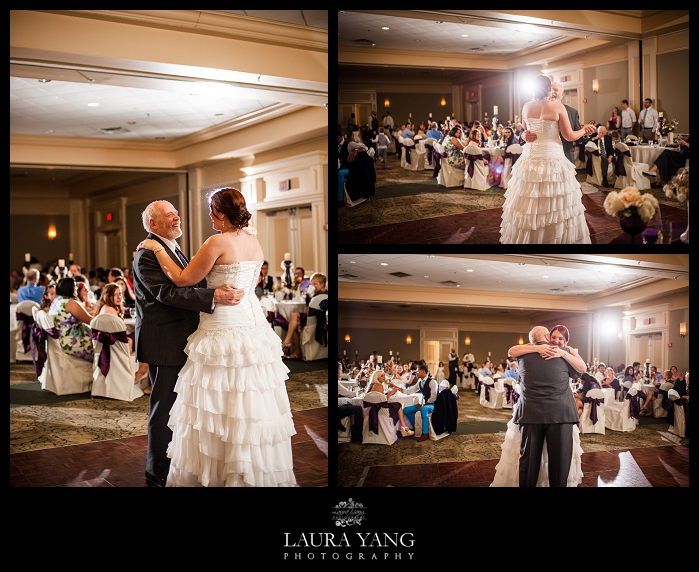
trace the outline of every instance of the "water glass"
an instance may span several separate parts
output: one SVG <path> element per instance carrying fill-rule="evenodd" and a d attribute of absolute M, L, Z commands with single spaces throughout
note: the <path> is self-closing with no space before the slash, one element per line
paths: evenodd
<path fill-rule="evenodd" d="M 672 222 L 661 222 L 658 228 L 658 244 L 672 244 Z"/>

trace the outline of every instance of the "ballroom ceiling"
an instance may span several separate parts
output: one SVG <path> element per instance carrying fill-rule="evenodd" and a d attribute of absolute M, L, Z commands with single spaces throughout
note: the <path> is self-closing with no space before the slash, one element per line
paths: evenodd
<path fill-rule="evenodd" d="M 569 57 L 584 54 L 586 50 L 605 49 L 615 45 L 642 39 L 688 27 L 688 10 L 555 10 L 551 11 L 503 10 L 338 10 L 338 48 L 349 48 L 359 57 L 384 50 L 433 54 L 441 53 L 450 58 L 459 55 L 478 58 L 481 65 L 484 58 L 493 62 L 493 70 L 503 70 L 503 59 L 518 60 L 518 65 L 539 63 L 551 58 Z M 354 63 L 340 57 L 339 70 L 341 75 L 349 73 L 396 75 L 420 75 L 423 80 L 427 77 L 454 76 L 468 70 L 467 61 L 459 70 L 414 66 L 403 67 L 387 65 L 375 66 L 370 63 L 370 57 L 360 63 Z"/>
<path fill-rule="evenodd" d="M 268 83 L 276 83 L 273 89 L 248 88 L 246 74 L 239 73 L 239 83 L 231 82 L 225 88 L 215 89 L 211 82 L 195 84 L 190 78 L 177 77 L 170 69 L 138 76 L 132 73 L 120 74 L 118 70 L 102 71 L 89 71 L 76 66 L 72 69 L 54 64 L 47 66 L 29 66 L 14 60 L 10 55 L 10 134 L 55 137 L 81 137 L 138 141 L 170 141 L 206 131 L 232 121 L 244 122 L 247 117 L 268 113 L 273 115 L 289 105 L 323 105 L 327 100 L 327 85 L 308 85 L 313 82 L 296 82 L 291 78 L 276 78 Z M 327 10 L 223 10 L 218 12 L 292 25 L 296 28 L 328 30 Z M 26 181 L 74 181 L 97 177 L 102 172 L 95 170 L 34 168 L 30 166 L 10 166 L 10 178 Z M 88 108 L 89 102 L 100 105 Z"/>
<path fill-rule="evenodd" d="M 607 295 L 663 280 L 689 280 L 688 256 L 574 255 L 488 255 L 370 254 L 338 254 L 338 272 L 340 309 L 363 309 L 375 307 L 377 303 L 371 301 L 370 287 L 375 284 L 438 288 L 448 290 L 473 290 L 513 294 L 513 299 L 524 294 L 545 295 L 547 300 L 560 298 L 561 310 L 571 297 L 594 297 Z M 383 308 L 429 309 L 435 311 L 454 311 L 460 313 L 486 314 L 512 312 L 530 315 L 538 310 L 525 310 L 515 307 L 487 308 L 443 306 L 436 299 L 433 305 L 401 303 L 378 303 Z M 368 300 L 349 300 L 342 294 L 342 283 L 366 284 Z"/>

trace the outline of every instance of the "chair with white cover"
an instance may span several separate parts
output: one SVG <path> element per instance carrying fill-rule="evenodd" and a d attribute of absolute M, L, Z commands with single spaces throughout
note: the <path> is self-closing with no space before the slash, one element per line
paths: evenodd
<path fill-rule="evenodd" d="M 83 394 L 90 391 L 93 380 L 93 363 L 64 353 L 58 339 L 51 334 L 54 330 L 54 319 L 42 310 L 36 313 L 36 323 L 48 333 L 46 337 L 46 361 L 39 379 L 42 388 L 57 395 Z"/>
<path fill-rule="evenodd" d="M 505 393 L 505 389 L 496 389 L 494 380 L 489 376 L 484 377 L 479 375 L 480 385 L 480 404 L 488 408 L 502 408 L 502 403 Z"/>
<path fill-rule="evenodd" d="M 259 300 L 261 306 L 266 318 L 270 325 L 275 331 L 282 340 L 282 328 L 274 323 L 277 316 L 276 309 L 276 305 L 274 301 L 270 298 L 263 295 Z"/>
<path fill-rule="evenodd" d="M 403 138 L 401 142 L 402 143 L 401 158 L 401 167 L 407 170 L 424 170 L 425 151 L 421 152 L 417 150 L 415 140 L 408 138 Z"/>
<path fill-rule="evenodd" d="M 634 187 L 640 190 L 646 190 L 651 189 L 650 180 L 643 175 L 643 171 L 647 171 L 649 167 L 647 163 L 633 162 L 628 146 L 625 143 L 619 142 L 614 145 L 616 159 L 616 163 L 614 169 L 616 180 L 614 184 L 614 188 L 622 189 L 628 187 Z"/>
<path fill-rule="evenodd" d="M 93 318 L 90 324 L 92 330 L 91 334 L 94 350 L 94 360 L 93 383 L 91 393 L 93 397 L 97 396 L 126 401 L 130 402 L 144 394 L 140 386 L 134 383 L 134 376 L 139 366 L 130 352 L 126 334 L 126 326 L 123 320 L 117 316 L 109 314 L 99 314 Z"/>
<path fill-rule="evenodd" d="M 379 405 L 387 401 L 386 396 L 378 391 L 369 392 L 364 396 L 363 413 L 364 417 L 363 424 L 363 444 L 380 444 L 391 445 L 397 441 L 400 421 L 394 422 L 390 415 L 388 408 Z M 372 408 L 378 408 L 378 433 L 374 433 L 370 428 L 370 415 Z M 367 403 L 373 404 L 367 407 Z"/>
<path fill-rule="evenodd" d="M 673 410 L 668 409 L 668 421 L 670 424 L 668 431 L 680 437 L 685 437 L 685 415 L 683 406 L 683 402 L 678 392 L 674 389 L 670 389 L 668 392 L 669 407 Z"/>
<path fill-rule="evenodd" d="M 14 333 L 16 341 L 16 346 L 15 361 L 33 361 L 31 345 L 31 327 L 34 322 L 33 311 L 34 308 L 39 308 L 39 304 L 31 300 L 25 300 L 17 304 L 15 309 L 17 324 L 17 329 Z"/>
<path fill-rule="evenodd" d="M 424 170 L 433 170 L 434 166 L 434 144 L 437 140 L 431 137 L 430 137 L 426 139 L 422 142 L 425 152 Z"/>
<path fill-rule="evenodd" d="M 464 181 L 464 188 L 480 190 L 490 190 L 490 185 L 488 179 L 489 170 L 488 165 L 483 162 L 483 154 L 481 148 L 473 145 L 467 145 L 463 150 L 465 162 Z"/>
<path fill-rule="evenodd" d="M 504 377 L 502 380 L 505 393 L 504 392 L 502 407 L 511 409 L 514 405 L 514 394 L 515 392 L 514 385 L 516 381 L 513 377 Z"/>
<path fill-rule="evenodd" d="M 344 426 L 346 430 L 342 431 L 338 430 L 338 443 L 346 443 L 351 442 L 351 426 L 354 418 L 353 414 L 340 420 L 340 424 Z"/>
<path fill-rule="evenodd" d="M 574 164 L 576 170 L 586 168 L 586 163 L 585 146 L 580 142 L 576 142 L 574 148 Z"/>
<path fill-rule="evenodd" d="M 597 146 L 594 142 L 590 141 L 585 145 L 586 160 L 586 164 L 585 166 L 587 175 L 586 182 L 592 184 L 600 186 L 603 184 L 602 180 L 601 161 L 601 157 Z"/>
<path fill-rule="evenodd" d="M 625 432 L 634 431 L 638 423 L 638 419 L 630 415 L 631 397 L 635 396 L 637 389 L 632 386 L 628 391 L 625 399 L 621 402 L 614 402 L 604 407 L 605 411 L 605 427 L 611 430 Z"/>
<path fill-rule="evenodd" d="M 346 179 L 344 183 L 344 204 L 350 207 L 356 206 L 366 201 L 368 199 L 365 197 L 359 197 L 355 202 L 351 199 L 348 192 L 346 188 Z"/>
<path fill-rule="evenodd" d="M 670 405 L 668 402 L 668 391 L 673 388 L 673 383 L 669 382 L 662 382 L 658 388 L 658 393 L 653 403 L 653 414 L 654 418 L 663 418 L 668 416 L 668 409 Z"/>
<path fill-rule="evenodd" d="M 451 434 L 448 432 L 444 432 L 440 434 L 436 433 L 432 423 L 432 413 L 429 413 L 428 416 L 429 426 L 428 430 L 429 440 L 439 440 L 449 436 Z M 414 431 L 416 436 L 418 437 L 422 435 L 422 416 L 419 411 L 415 413 L 415 426 Z"/>
<path fill-rule="evenodd" d="M 501 182 L 500 184 L 501 188 L 506 189 L 510 179 L 511 179 L 511 172 L 512 168 L 522 153 L 523 149 L 521 145 L 516 143 L 508 146 L 505 151 L 504 158 L 504 164 L 501 176 Z"/>
<path fill-rule="evenodd" d="M 432 147 L 441 155 L 437 180 L 437 184 L 448 188 L 457 187 L 463 187 L 464 183 L 464 171 L 451 166 L 448 162 L 447 157 L 443 156 L 444 152 L 443 146 L 436 142 Z"/>
<path fill-rule="evenodd" d="M 601 389 L 590 389 L 584 397 L 583 411 L 580 420 L 580 429 L 581 433 L 592 433 L 605 434 L 605 407 L 604 403 L 605 395 Z"/>
<path fill-rule="evenodd" d="M 320 302 L 328 298 L 328 294 L 320 294 L 313 297 L 310 302 L 308 308 L 308 312 L 306 325 L 300 333 L 300 343 L 304 361 L 312 361 L 328 358 L 328 334 L 326 326 L 326 317 L 325 310 L 321 310 L 319 306 Z"/>

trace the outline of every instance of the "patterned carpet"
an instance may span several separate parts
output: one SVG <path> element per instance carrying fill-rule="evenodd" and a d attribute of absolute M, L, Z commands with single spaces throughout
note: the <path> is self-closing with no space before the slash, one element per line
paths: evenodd
<path fill-rule="evenodd" d="M 42 389 L 30 362 L 10 364 L 10 454 L 19 452 L 122 438 L 147 434 L 148 395 L 143 396 L 129 403 L 100 397 L 92 398 L 89 393 L 82 395 L 57 396 Z M 297 411 L 328 406 L 327 360 L 317 362 L 290 364 L 290 370 L 308 370 L 290 374 L 286 384 L 292 411 Z"/>
<path fill-rule="evenodd" d="M 473 390 L 459 389 L 459 422 L 456 432 L 445 438 L 435 441 L 419 442 L 413 437 L 402 439 L 390 446 L 373 444 L 345 443 L 338 444 L 338 485 L 342 487 L 356 487 L 366 467 L 381 465 L 402 465 L 494 459 L 499 459 L 507 424 L 513 413 L 508 409 L 489 409 L 480 405 L 479 398 Z M 689 443 L 688 439 L 678 437 L 668 432 L 668 425 L 665 420 L 643 417 L 633 432 L 606 431 L 605 435 L 595 434 L 580 434 L 583 452 L 591 452 Z M 478 433 L 487 428 L 491 433 Z"/>
<path fill-rule="evenodd" d="M 364 228 L 484 210 L 501 207 L 504 202 L 504 189 L 493 187 L 487 191 L 458 188 L 446 188 L 438 185 L 430 170 L 418 171 L 411 171 L 401 168 L 398 159 L 389 155 L 387 168 L 376 165 L 376 192 L 373 198 L 354 207 L 343 207 L 338 210 L 338 231 Z M 649 190 L 643 191 L 656 197 L 661 204 L 687 210 L 687 204 L 667 198 L 661 187 L 653 187 Z M 582 169 L 577 172 L 577 179 L 581 184 L 583 193 L 606 192 L 615 189 L 590 184 L 586 182 L 587 175 Z"/>

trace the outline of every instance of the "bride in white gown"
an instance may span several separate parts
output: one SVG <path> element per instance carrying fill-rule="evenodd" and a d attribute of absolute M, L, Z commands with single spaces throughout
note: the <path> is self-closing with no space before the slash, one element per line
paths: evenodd
<path fill-rule="evenodd" d="M 502 451 L 500 460 L 496 467 L 496 474 L 490 487 L 519 487 L 519 479 L 520 437 L 519 426 L 511 419 L 507 424 L 507 428 L 504 440 L 501 446 Z M 580 439 L 580 432 L 578 426 L 573 425 L 573 451 L 570 469 L 567 480 L 567 487 L 577 487 L 582 480 L 583 475 L 581 464 L 581 456 L 583 452 Z M 560 347 L 565 346 L 580 361 L 576 364 L 571 364 L 581 373 L 586 370 L 585 363 L 576 351 L 568 345 L 569 335 L 568 329 L 562 325 L 556 325 L 550 332 L 550 341 Z M 510 349 L 509 354 L 514 358 L 532 351 L 539 352 L 543 357 L 555 355 L 547 349 L 553 346 L 523 344 Z M 548 457 L 546 443 L 544 444 L 536 487 L 549 487 L 548 470 Z"/>
<path fill-rule="evenodd" d="M 297 486 L 293 468 L 291 437 L 295 431 L 285 383 L 289 370 L 283 362 L 281 341 L 269 324 L 254 292 L 264 257 L 254 229 L 247 223 L 251 217 L 241 193 L 232 187 L 216 190 L 210 197 L 210 215 L 214 229 L 221 233 L 208 238 L 183 271 L 176 266 L 156 240 L 146 240 L 139 246 L 153 250 L 164 272 L 178 286 L 194 285 L 206 277 L 208 289 L 232 283 L 246 291 L 240 304 L 233 306 L 217 306 L 212 314 L 201 313 L 198 329 L 189 337 L 185 351 L 188 357 L 175 386 L 176 400 L 170 412 L 169 426 L 174 434 L 166 452 L 171 462 L 166 486 L 202 486 L 213 487 L 236 486 L 260 487 Z"/>
<path fill-rule="evenodd" d="M 577 180 L 574 166 L 565 156 L 560 138 L 561 133 L 566 140 L 573 141 L 594 131 L 594 126 L 586 125 L 583 129 L 572 131 L 567 111 L 560 102 L 550 100 L 551 92 L 551 81 L 547 76 L 541 75 L 534 79 L 534 98 L 523 106 L 522 116 L 528 130 L 538 135 L 536 140 L 523 145 L 523 152 L 511 171 L 512 176 L 505 194 L 500 232 L 500 242 L 510 244 L 560 244 L 591 243 L 585 218 L 581 187 Z"/>

